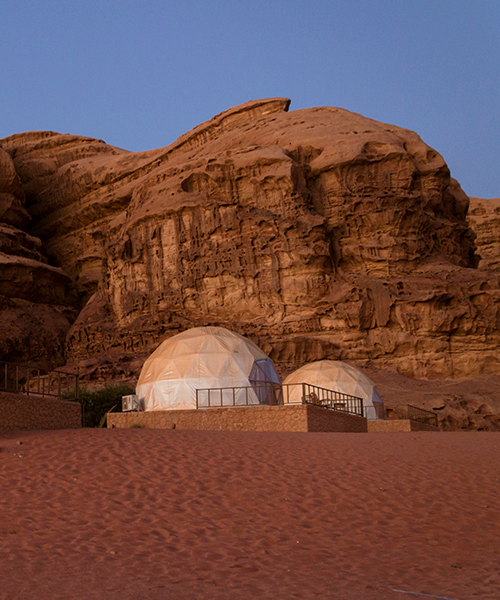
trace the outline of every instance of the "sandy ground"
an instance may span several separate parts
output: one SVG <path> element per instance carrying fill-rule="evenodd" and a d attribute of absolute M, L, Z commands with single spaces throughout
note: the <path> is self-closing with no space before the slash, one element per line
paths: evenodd
<path fill-rule="evenodd" d="M 402 591 L 460 600 L 500 598 L 500 433 L 414 433 L 374 434 L 206 432 L 135 430 L 92 430 L 18 433 L 0 437 L 0 596 L 1 600 L 202 599 L 275 599 L 398 600 L 420 597 Z"/>

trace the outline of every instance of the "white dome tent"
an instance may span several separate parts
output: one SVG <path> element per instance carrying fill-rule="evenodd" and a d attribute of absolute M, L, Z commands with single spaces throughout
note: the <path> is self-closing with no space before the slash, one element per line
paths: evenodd
<path fill-rule="evenodd" d="M 197 408 L 197 391 L 198 389 L 198 407 L 275 403 L 278 397 L 275 391 L 280 389 L 280 381 L 271 360 L 256 344 L 240 335 L 221 327 L 200 327 L 190 329 L 165 340 L 145 362 L 140 375 L 136 392 L 145 411 L 193 409 Z"/>
<path fill-rule="evenodd" d="M 289 385 L 287 398 L 290 403 L 301 402 L 302 390 L 299 385 L 291 385 L 303 383 L 361 398 L 363 402 L 364 415 L 371 420 L 384 419 L 384 404 L 377 391 L 374 383 L 359 370 L 341 361 L 323 360 L 307 364 L 292 373 L 285 379 L 283 386 Z"/>

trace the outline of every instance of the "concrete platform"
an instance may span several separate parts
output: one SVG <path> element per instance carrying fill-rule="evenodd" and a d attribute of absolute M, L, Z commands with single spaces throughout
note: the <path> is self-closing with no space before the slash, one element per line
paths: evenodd
<path fill-rule="evenodd" d="M 368 421 L 368 432 L 402 432 L 425 431 L 439 431 L 439 427 L 409 419 L 388 419 L 384 420 Z"/>
<path fill-rule="evenodd" d="M 193 410 L 180 410 L 141 412 L 108 413 L 107 428 L 126 428 L 135 427 L 159 429 L 245 431 L 350 432 L 367 432 L 367 419 L 356 415 L 307 404 L 295 405 L 222 407 Z"/>

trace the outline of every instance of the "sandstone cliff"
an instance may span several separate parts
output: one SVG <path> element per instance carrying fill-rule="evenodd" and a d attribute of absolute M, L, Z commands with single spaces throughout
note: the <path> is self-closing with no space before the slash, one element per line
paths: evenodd
<path fill-rule="evenodd" d="M 0 358 L 20 363 L 27 359 L 41 367 L 51 366 L 63 359 L 66 334 L 76 314 L 66 302 L 66 286 L 72 282 L 68 275 L 59 268 L 49 264 L 43 252 L 41 240 L 26 232 L 32 221 L 26 206 L 24 189 L 10 155 L 0 145 L 0 332 Z"/>
<path fill-rule="evenodd" d="M 458 378 L 499 372 L 499 283 L 492 239 L 490 253 L 481 260 L 484 236 L 475 219 L 467 220 L 469 199 L 451 177 L 443 158 L 413 132 L 368 119 L 342 109 L 329 107 L 288 111 L 289 100 L 278 98 L 247 103 L 222 113 L 188 133 L 166 148 L 140 153 L 127 152 L 94 139 L 48 132 L 21 133 L 1 140 L 0 208 L 2 265 L 2 322 L 12 322 L 12 310 L 24 310 L 43 322 L 42 311 L 52 311 L 48 327 L 27 322 L 55 363 L 72 362 L 90 376 L 136 375 L 144 359 L 164 338 L 192 325 L 221 324 L 251 337 L 270 354 L 283 374 L 313 359 L 338 358 L 421 378 Z M 19 340 L 25 335 L 11 329 L 1 349 L 4 358 L 38 359 L 39 352 Z M 479 231 L 480 253 L 476 252 L 474 228 Z"/>
<path fill-rule="evenodd" d="M 479 264 L 479 268 L 498 272 L 500 271 L 500 198 L 492 199 L 484 199 L 471 197 L 467 220 L 471 228 L 476 234 L 476 242 L 477 252 L 481 258 Z"/>

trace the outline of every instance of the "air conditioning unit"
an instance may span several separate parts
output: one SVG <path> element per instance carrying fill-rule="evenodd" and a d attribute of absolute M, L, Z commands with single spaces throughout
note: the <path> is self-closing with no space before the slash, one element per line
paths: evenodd
<path fill-rule="evenodd" d="M 137 411 L 141 411 L 143 406 L 139 403 L 139 399 L 137 395 L 128 395 L 122 397 L 122 412 Z"/>

